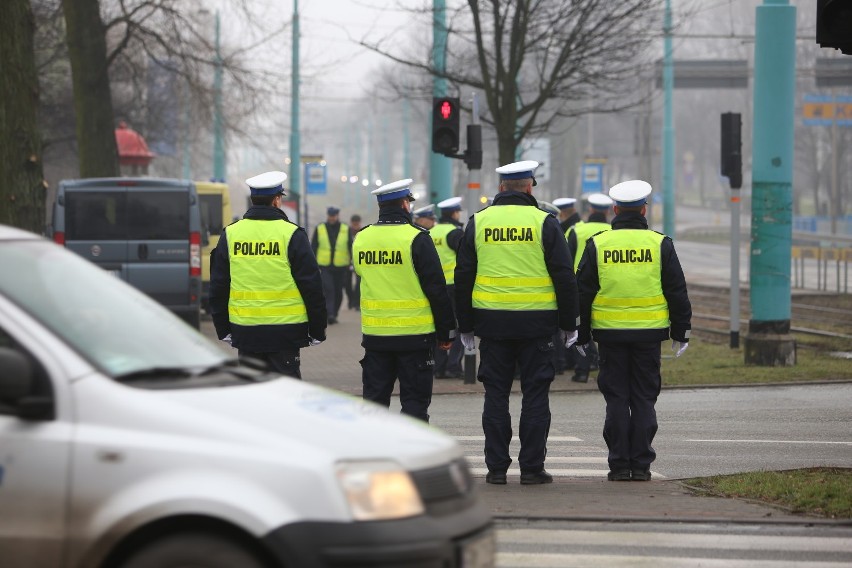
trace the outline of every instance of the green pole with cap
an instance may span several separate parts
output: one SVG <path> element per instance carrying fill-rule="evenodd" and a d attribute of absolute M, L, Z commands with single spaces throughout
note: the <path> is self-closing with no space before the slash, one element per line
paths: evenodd
<path fill-rule="evenodd" d="M 215 20 L 215 60 L 214 83 L 214 126 L 213 177 L 215 181 L 224 183 L 226 174 L 224 142 L 224 126 L 222 104 L 222 97 L 223 63 L 220 50 L 220 16 L 217 9 Z"/>
<path fill-rule="evenodd" d="M 663 148 L 663 170 L 662 174 L 663 196 L 663 233 L 673 238 L 675 237 L 675 225 L 674 174 L 674 141 L 675 135 L 673 123 L 673 94 L 674 84 L 673 61 L 671 0 L 666 0 L 664 19 L 664 50 L 663 73 L 664 107 Z"/>
<path fill-rule="evenodd" d="M 792 187 L 794 144 L 796 26 L 796 8 L 786 0 L 765 0 L 756 10 L 756 24 L 754 65 L 751 246 L 750 255 L 750 304 L 751 314 L 748 333 L 744 342 L 746 363 L 768 366 L 794 365 L 796 361 L 795 339 L 790 334 L 791 303 Z"/>
<path fill-rule="evenodd" d="M 433 77 L 433 96 L 442 97 L 447 95 L 447 80 L 440 76 L 445 72 L 446 64 L 446 55 L 448 31 L 445 22 L 446 13 L 445 0 L 433 0 L 433 44 L 432 55 L 433 65 L 436 73 Z M 452 159 L 430 151 L 430 172 L 429 179 L 430 195 L 426 201 L 437 202 L 452 196 Z"/>
<path fill-rule="evenodd" d="M 290 147 L 289 190 L 298 199 L 301 195 L 301 173 L 299 119 L 299 27 L 298 0 L 294 0 L 294 5 L 292 31 L 292 63 L 291 86 L 291 122 Z M 297 206 L 297 222 L 307 228 L 307 213 L 304 220 L 300 219 Z"/>

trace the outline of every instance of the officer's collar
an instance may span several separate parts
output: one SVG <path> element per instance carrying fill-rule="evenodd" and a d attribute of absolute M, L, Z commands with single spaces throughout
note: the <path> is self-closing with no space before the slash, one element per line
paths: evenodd
<path fill-rule="evenodd" d="M 622 228 L 635 228 L 648 229 L 648 223 L 646 218 L 640 213 L 636 211 L 626 211 L 618 214 L 614 217 L 611 223 L 613 229 Z"/>
<path fill-rule="evenodd" d="M 538 208 L 538 202 L 531 194 L 510 190 L 504 190 L 496 195 L 493 201 L 493 205 L 530 205 Z"/>
<path fill-rule="evenodd" d="M 377 224 L 401 224 L 406 223 L 411 224 L 412 220 L 411 213 L 406 211 L 401 207 L 397 205 L 380 206 L 379 219 Z"/>
<path fill-rule="evenodd" d="M 289 221 L 289 219 L 284 211 L 276 207 L 269 205 L 252 205 L 246 212 L 242 218 L 255 219 L 272 220 L 281 219 Z"/>

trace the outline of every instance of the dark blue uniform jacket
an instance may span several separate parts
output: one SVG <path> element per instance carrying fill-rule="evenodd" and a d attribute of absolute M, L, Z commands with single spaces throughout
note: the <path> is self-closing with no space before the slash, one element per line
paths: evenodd
<path fill-rule="evenodd" d="M 319 269 L 305 230 L 301 227 L 292 234 L 287 252 L 292 274 L 307 310 L 308 322 L 299 324 L 244 326 L 230 323 L 228 312 L 228 303 L 231 283 L 227 235 L 224 229 L 216 247 L 211 253 L 210 300 L 210 311 L 219 339 L 224 338 L 228 333 L 232 333 L 232 346 L 250 352 L 271 352 L 308 346 L 308 336 L 318 340 L 326 340 L 327 314 Z M 289 220 L 284 212 L 272 206 L 251 206 L 242 219 L 269 220 Z"/>
<path fill-rule="evenodd" d="M 475 332 L 475 336 L 494 339 L 527 339 L 552 336 L 559 329 L 570 331 L 576 330 L 578 310 L 576 283 L 566 239 L 557 219 L 549 214 L 542 224 L 542 242 L 545 263 L 556 293 L 557 310 L 541 310 L 519 311 L 474 309 L 472 305 L 472 295 L 477 269 L 477 257 L 475 245 L 475 217 L 471 217 L 465 229 L 463 240 L 458 252 L 455 279 L 456 306 L 460 332 Z M 491 207 L 510 205 L 539 206 L 533 195 L 512 191 L 503 191 L 496 196 Z"/>

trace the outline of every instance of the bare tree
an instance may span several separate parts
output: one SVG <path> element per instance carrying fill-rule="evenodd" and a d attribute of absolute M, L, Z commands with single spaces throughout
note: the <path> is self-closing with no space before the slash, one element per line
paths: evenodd
<path fill-rule="evenodd" d="M 39 94 L 34 52 L 34 26 L 32 10 L 29 0 L 12 0 L 4 4 L 3 17 L 0 22 L 0 138 L 3 142 L 0 146 L 0 223 L 8 224 L 37 232 L 43 232 L 44 184 L 42 173 L 41 148 L 37 116 Z"/>
<path fill-rule="evenodd" d="M 659 15 L 659 0 L 531 0 L 491 1 L 469 0 L 453 13 L 448 26 L 447 64 L 444 70 L 436 69 L 428 52 L 415 55 L 392 51 L 387 38 L 377 42 L 362 40 L 361 44 L 397 62 L 446 80 L 457 88 L 465 86 L 482 91 L 488 111 L 482 120 L 496 129 L 500 163 L 514 160 L 515 150 L 525 137 L 546 132 L 563 119 L 579 116 L 586 113 L 622 110 L 640 102 L 635 93 L 637 66 L 653 34 L 648 31 L 660 29 L 653 22 Z M 418 13 L 431 16 L 431 8 L 425 8 Z"/>

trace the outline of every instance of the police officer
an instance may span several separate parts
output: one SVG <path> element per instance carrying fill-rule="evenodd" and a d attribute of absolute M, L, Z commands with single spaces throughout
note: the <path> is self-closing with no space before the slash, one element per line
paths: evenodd
<path fill-rule="evenodd" d="M 646 217 L 646 199 L 653 189 L 648 183 L 640 180 L 631 180 L 614 185 L 608 193 L 615 202 L 612 230 L 599 233 L 589 239 L 579 265 L 578 282 L 580 293 L 581 323 L 578 344 L 585 345 L 593 338 L 599 343 L 600 367 L 598 387 L 607 402 L 603 435 L 609 450 L 609 480 L 622 481 L 630 480 L 647 481 L 651 478 L 650 467 L 656 456 L 652 444 L 658 425 L 654 407 L 661 388 L 661 342 L 671 337 L 676 358 L 687 349 L 690 332 L 691 308 L 683 272 L 671 239 L 648 228 Z"/>
<path fill-rule="evenodd" d="M 457 251 L 463 237 L 463 225 L 459 220 L 461 212 L 462 197 L 452 197 L 438 203 L 437 207 L 440 211 L 440 220 L 429 232 L 438 251 L 451 300 L 454 305 L 455 299 L 454 273 L 457 260 Z M 462 358 L 464 353 L 460 338 L 457 334 L 449 351 L 435 350 L 435 377 L 439 379 L 446 378 L 459 378 L 463 377 Z"/>
<path fill-rule="evenodd" d="M 415 225 L 429 231 L 435 225 L 436 221 L 434 210 L 434 205 L 432 204 L 416 209 L 412 213 L 413 221 Z"/>
<path fill-rule="evenodd" d="M 358 310 L 360 302 L 360 278 L 353 273 L 351 263 L 344 277 L 344 289 L 347 299 L 348 310 Z M 353 214 L 350 218 L 349 229 L 349 237 L 350 257 L 351 259 L 351 246 L 355 236 L 362 227 L 361 222 L 361 216 L 357 214 Z"/>
<path fill-rule="evenodd" d="M 339 309 L 342 303 L 343 295 L 344 279 L 349 273 L 351 244 L 349 227 L 339 221 L 339 214 L 340 210 L 336 207 L 330 205 L 327 209 L 327 221 L 316 226 L 311 241 L 311 245 L 320 267 L 325 297 L 329 324 L 336 324 L 338 320 Z"/>
<path fill-rule="evenodd" d="M 554 199 L 553 204 L 560 210 L 559 219 L 560 227 L 566 236 L 569 228 L 581 220 L 579 213 L 575 210 L 576 200 L 577 199 L 568 197 Z"/>
<path fill-rule="evenodd" d="M 611 226 L 608 221 L 607 214 L 613 203 L 612 199 L 603 193 L 594 193 L 587 196 L 590 208 L 590 212 L 585 222 L 579 222 L 569 229 L 567 238 L 568 244 L 574 263 L 574 269 L 576 273 L 582 254 L 585 249 L 587 239 L 602 231 L 610 230 Z M 597 367 L 598 352 L 595 342 L 591 341 L 583 354 L 576 353 L 574 357 L 575 363 L 575 372 L 571 379 L 573 382 L 587 383 L 590 370 Z"/>
<path fill-rule="evenodd" d="M 395 382 L 399 379 L 401 412 L 428 422 L 433 383 L 434 349 L 436 338 L 441 349 L 449 349 L 456 324 L 439 257 L 428 231 L 414 226 L 411 221 L 410 204 L 414 199 L 410 190 L 411 179 L 404 179 L 382 186 L 371 193 L 377 196 L 380 211 L 377 223 L 366 227 L 359 232 L 353 245 L 353 261 L 356 273 L 362 277 L 361 318 L 365 355 L 361 362 L 362 368 L 363 398 L 388 406 Z"/>
<path fill-rule="evenodd" d="M 465 349 L 474 349 L 474 335 L 481 338 L 478 378 L 483 384 L 485 392 L 482 420 L 485 441 L 486 483 L 505 484 L 510 461 L 509 446 L 512 434 L 509 400 L 515 367 L 519 365 L 522 396 L 519 437 L 522 445 L 518 456 L 522 484 L 552 483 L 552 477 L 544 468 L 547 438 L 550 425 L 549 388 L 554 378 L 553 335 L 561 329 L 560 341 L 569 347 L 577 338 L 577 290 L 566 240 L 556 218 L 541 210 L 531 192 L 535 183 L 534 172 L 539 162 L 523 161 L 496 168 L 501 180 L 493 205 L 478 212 L 468 222 L 459 251 L 455 279 L 457 313 Z"/>
<path fill-rule="evenodd" d="M 287 175 L 279 171 L 272 171 L 247 179 L 252 205 L 241 219 L 226 227 L 216 247 L 211 253 L 210 311 L 218 337 L 238 349 L 238 357 L 264 360 L 275 372 L 301 378 L 299 352 L 300 348 L 326 340 L 326 310 L 320 273 L 305 230 L 290 222 L 280 207 L 285 191 L 283 185 Z"/>

